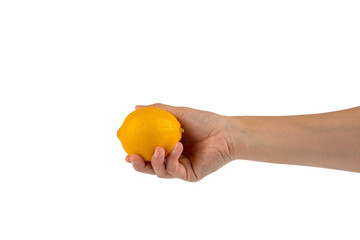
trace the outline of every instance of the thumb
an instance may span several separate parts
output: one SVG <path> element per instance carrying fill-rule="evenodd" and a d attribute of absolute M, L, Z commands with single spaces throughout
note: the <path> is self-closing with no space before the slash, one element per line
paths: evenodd
<path fill-rule="evenodd" d="M 146 105 L 137 105 L 136 104 L 135 109 L 139 109 L 145 107 L 155 107 L 160 108 L 169 112 L 174 115 L 174 116 L 178 118 L 179 116 L 180 118 L 180 108 L 168 105 L 167 105 L 160 103 L 154 103 L 156 104 Z"/>

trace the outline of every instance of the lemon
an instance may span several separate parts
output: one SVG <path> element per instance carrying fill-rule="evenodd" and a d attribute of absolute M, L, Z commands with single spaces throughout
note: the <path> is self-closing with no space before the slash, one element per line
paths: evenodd
<path fill-rule="evenodd" d="M 165 150 L 165 155 L 167 155 L 181 138 L 183 130 L 178 120 L 172 114 L 165 110 L 154 107 L 143 107 L 132 112 L 127 116 L 117 133 L 117 135 L 124 149 L 128 155 L 137 154 L 141 156 L 146 161 L 150 161 L 156 147 L 161 145 Z"/>

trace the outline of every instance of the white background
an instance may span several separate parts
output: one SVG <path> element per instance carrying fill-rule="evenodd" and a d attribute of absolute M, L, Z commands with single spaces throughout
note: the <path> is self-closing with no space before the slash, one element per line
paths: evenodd
<path fill-rule="evenodd" d="M 136 104 L 149 104 L 157 102 L 203 109 L 226 115 L 289 115 L 326 112 L 359 106 L 360 52 L 360 1 L 278 1 L 206 1 L 192 0 L 178 1 L 138 0 L 120 1 L 30 1 L 2 0 L 0 6 L 0 239 L 264 239 L 360 239 L 360 175 L 355 173 L 307 167 L 291 166 L 243 161 L 234 161 L 197 183 L 189 183 L 178 180 L 166 180 L 136 172 L 124 159 L 126 155 L 115 135 L 126 115 L 131 112 Z"/>

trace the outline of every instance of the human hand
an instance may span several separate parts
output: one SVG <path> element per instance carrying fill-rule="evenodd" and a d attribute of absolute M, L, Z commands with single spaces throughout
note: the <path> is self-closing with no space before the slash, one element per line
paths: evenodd
<path fill-rule="evenodd" d="M 179 178 L 191 182 L 198 181 L 221 167 L 232 160 L 232 154 L 228 139 L 228 122 L 226 117 L 214 113 L 183 107 L 177 107 L 161 104 L 153 104 L 152 107 L 157 107 L 165 110 L 171 113 L 178 119 L 185 131 L 182 135 L 181 143 L 179 141 L 165 159 L 165 150 L 158 146 L 155 150 L 150 162 L 144 161 L 141 156 L 135 154 L 126 157 L 126 161 L 132 164 L 135 170 L 143 173 L 154 174 L 161 178 Z M 136 106 L 137 109 L 146 106 Z"/>

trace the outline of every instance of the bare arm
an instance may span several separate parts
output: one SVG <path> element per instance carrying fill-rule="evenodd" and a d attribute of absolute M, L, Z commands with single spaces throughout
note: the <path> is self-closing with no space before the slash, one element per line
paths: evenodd
<path fill-rule="evenodd" d="M 360 107 L 335 112 L 307 115 L 262 117 L 264 116 L 236 116 L 232 117 L 224 116 L 213 113 L 185 107 L 177 107 L 161 104 L 153 104 L 152 106 L 161 108 L 168 111 L 177 117 L 185 131 L 181 140 L 166 157 L 163 147 L 157 147 L 150 162 L 145 162 L 140 156 L 135 154 L 126 157 L 126 161 L 132 164 L 135 170 L 143 173 L 154 174 L 161 178 L 179 178 L 191 182 L 198 181 L 235 159 L 244 159 L 265 162 L 311 166 L 360 172 Z"/>
<path fill-rule="evenodd" d="M 327 113 L 307 115 L 270 117 L 254 116 L 228 117 L 228 123 L 229 135 L 228 140 L 233 159 L 243 159 L 275 163 L 312 166 L 360 172 L 360 107 L 350 109 Z"/>

